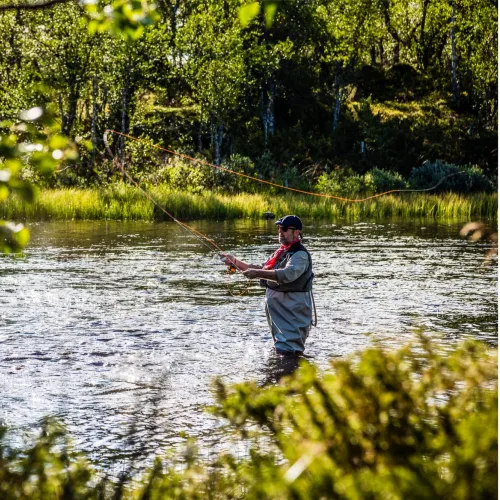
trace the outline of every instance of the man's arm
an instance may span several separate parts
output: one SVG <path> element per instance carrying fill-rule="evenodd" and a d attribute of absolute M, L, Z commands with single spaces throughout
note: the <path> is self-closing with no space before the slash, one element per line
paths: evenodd
<path fill-rule="evenodd" d="M 277 281 L 277 275 L 275 270 L 269 269 L 271 270 L 255 269 L 249 268 L 243 272 L 244 276 L 250 279 L 263 279 L 273 281 Z"/>
<path fill-rule="evenodd" d="M 305 272 L 309 264 L 308 256 L 305 252 L 299 251 L 292 255 L 285 268 L 281 269 L 273 270 L 252 269 L 251 267 L 243 273 L 247 278 L 251 279 L 255 278 L 259 279 L 263 279 L 280 283 L 289 283 L 297 279 L 302 274 Z"/>
<path fill-rule="evenodd" d="M 248 270 L 249 269 L 261 269 L 261 266 L 260 266 L 253 264 L 248 264 L 240 260 L 236 259 L 233 255 L 224 253 L 221 253 L 220 256 L 222 257 L 224 264 L 228 265 L 232 265 L 231 264 L 235 266 L 240 270 L 244 272 Z"/>

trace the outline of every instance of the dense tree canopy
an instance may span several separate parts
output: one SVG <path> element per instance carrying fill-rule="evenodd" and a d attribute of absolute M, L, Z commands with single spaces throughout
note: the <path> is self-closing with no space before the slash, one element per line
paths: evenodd
<path fill-rule="evenodd" d="M 307 172 L 313 177 L 337 167 L 361 174 L 375 167 L 407 174 L 426 160 L 478 164 L 491 176 L 496 168 L 497 88 L 497 4 L 488 0 L 320 0 L 279 2 L 271 23 L 268 9 L 258 9 L 241 23 L 241 0 L 160 0 L 155 14 L 158 19 L 133 36 L 117 38 L 100 28 L 105 21 L 82 4 L 64 1 L 42 9 L 0 9 L 0 33 L 4 42 L 0 58 L 0 119 L 15 119 L 21 110 L 40 105 L 48 109 L 64 134 L 77 143 L 91 142 L 90 150 L 80 145 L 80 160 L 63 181 L 67 183 L 97 182 L 108 178 L 102 136 L 108 127 L 203 157 L 218 164 L 237 154 L 250 159 L 262 175 L 283 171 Z M 114 151 L 134 160 L 136 169 L 159 168 L 164 160 L 151 150 L 116 139 Z M 120 24 L 119 15 L 106 22 Z"/>

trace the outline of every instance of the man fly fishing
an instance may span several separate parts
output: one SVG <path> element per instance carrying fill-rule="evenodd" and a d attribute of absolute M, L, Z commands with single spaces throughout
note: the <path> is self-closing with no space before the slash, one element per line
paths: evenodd
<path fill-rule="evenodd" d="M 286 215 L 274 223 L 278 226 L 280 246 L 263 265 L 247 264 L 226 253 L 222 254 L 225 264 L 237 266 L 248 279 L 260 279 L 260 285 L 266 287 L 266 304 L 265 311 L 277 353 L 283 355 L 301 355 L 305 348 L 305 343 L 311 329 L 314 304 L 312 294 L 312 283 L 314 276 L 312 269 L 312 262 L 310 254 L 302 244 L 302 223 L 299 217 L 294 215 Z"/>

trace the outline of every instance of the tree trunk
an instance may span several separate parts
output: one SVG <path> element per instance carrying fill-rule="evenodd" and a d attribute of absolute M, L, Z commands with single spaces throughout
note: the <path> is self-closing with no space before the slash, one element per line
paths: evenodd
<path fill-rule="evenodd" d="M 343 84 L 342 79 L 340 74 L 338 74 L 335 81 L 335 99 L 333 109 L 332 132 L 334 135 L 339 125 L 340 118 L 340 114 L 342 105 L 343 93 Z"/>
<path fill-rule="evenodd" d="M 400 44 L 401 43 L 397 42 L 394 48 L 393 53 L 393 64 L 399 64 L 400 62 Z"/>
<path fill-rule="evenodd" d="M 387 29 L 396 44 L 393 51 L 393 55 L 394 59 L 393 64 L 398 64 L 400 61 L 400 46 L 401 42 L 402 42 L 396 29 L 392 26 L 390 14 L 390 10 L 391 4 L 390 0 L 381 0 L 382 14 L 384 18 L 384 22 Z"/>
<path fill-rule="evenodd" d="M 200 122 L 198 132 L 198 152 L 201 154 L 203 150 L 202 135 L 202 121 L 200 118 Z"/>
<path fill-rule="evenodd" d="M 274 81 L 272 78 L 266 82 L 267 91 L 265 92 L 261 89 L 261 111 L 264 130 L 264 142 L 267 146 L 268 138 L 269 136 L 273 136 L 275 132 L 274 100 L 275 98 L 275 86 Z"/>
<path fill-rule="evenodd" d="M 64 117 L 64 105 L 61 93 L 58 93 L 57 99 L 58 101 L 59 113 L 62 118 Z"/>
<path fill-rule="evenodd" d="M 264 134 L 264 144 L 267 145 L 268 139 L 268 125 L 266 117 L 265 109 L 264 96 L 264 92 L 262 87 L 260 91 L 261 111 L 261 116 L 263 124 Z"/>
<path fill-rule="evenodd" d="M 62 113 L 61 125 L 62 133 L 69 137 L 76 118 L 77 105 L 79 94 L 78 87 L 75 81 L 71 81 L 70 86 L 68 100 L 67 111 Z"/>
<path fill-rule="evenodd" d="M 456 4 L 454 1 L 452 4 L 452 12 L 451 25 L 450 36 L 451 40 L 452 66 L 452 86 L 453 98 L 456 105 L 460 107 L 460 88 L 458 78 L 458 72 L 457 65 L 458 67 L 456 48 L 455 30 L 456 28 Z"/>
<path fill-rule="evenodd" d="M 121 131 L 123 134 L 126 133 L 126 129 L 127 107 L 127 90 L 125 85 L 122 89 L 122 110 Z M 120 159 L 122 163 L 124 159 L 124 137 L 120 135 Z"/>
<path fill-rule="evenodd" d="M 223 126 L 221 122 L 218 122 L 218 124 L 213 123 L 211 128 L 212 142 L 214 147 L 215 165 L 220 166 L 223 133 Z"/>
<path fill-rule="evenodd" d="M 269 133 L 270 136 L 274 136 L 275 130 L 275 121 L 274 108 L 275 90 L 275 86 L 274 81 L 272 78 L 269 83 L 269 90 L 268 99 L 267 114 Z"/>
<path fill-rule="evenodd" d="M 172 32 L 170 43 L 173 62 L 175 67 L 177 64 L 177 55 L 176 44 L 177 22 L 177 14 L 180 4 L 180 0 L 175 0 L 174 4 L 172 7 L 170 25 L 171 23 L 171 34 Z"/>
<path fill-rule="evenodd" d="M 384 49 L 383 42 L 381 39 L 378 44 L 379 46 L 379 52 L 380 62 L 381 66 L 384 66 L 385 62 L 385 54 Z"/>
<path fill-rule="evenodd" d="M 430 3 L 430 0 L 424 0 L 422 10 L 422 18 L 420 26 L 420 37 L 418 49 L 419 56 L 420 62 L 422 68 L 427 69 L 429 58 L 428 50 L 426 46 L 425 26 L 427 17 L 428 7 Z"/>
<path fill-rule="evenodd" d="M 91 131 L 92 149 L 90 161 L 90 169 L 93 169 L 95 164 L 95 159 L 97 147 L 97 75 L 94 75 L 93 80 L 92 105 L 92 118 Z"/>
<path fill-rule="evenodd" d="M 122 88 L 122 117 L 121 130 L 122 134 L 126 134 L 128 132 L 127 128 L 128 116 L 128 94 L 129 88 L 130 66 L 130 62 L 127 62 L 125 79 L 124 84 Z M 124 146 L 125 142 L 123 136 L 121 136 L 120 147 L 120 159 L 122 163 L 124 160 Z"/>
<path fill-rule="evenodd" d="M 220 156 L 221 156 L 222 147 L 223 133 L 223 127 L 222 123 L 219 123 L 217 137 L 218 135 L 219 155 L 217 163 L 217 166 L 220 166 L 221 160 Z"/>

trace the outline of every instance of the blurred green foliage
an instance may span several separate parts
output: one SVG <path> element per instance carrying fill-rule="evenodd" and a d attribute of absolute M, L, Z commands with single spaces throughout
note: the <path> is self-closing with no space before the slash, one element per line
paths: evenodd
<path fill-rule="evenodd" d="M 61 134 L 59 124 L 47 113 L 40 106 L 23 111 L 20 115 L 20 120 L 12 121 L 5 121 L 0 124 L 0 203 L 4 202 L 11 194 L 15 193 L 27 202 L 33 202 L 37 193 L 37 186 L 21 176 L 23 168 L 29 168 L 36 173 L 37 178 L 50 177 L 61 163 L 74 161 L 78 156 L 76 145 L 65 136 Z M 0 221 L 0 253 L 19 253 L 29 241 L 29 231 L 21 224 L 15 224 L 11 222 Z"/>
<path fill-rule="evenodd" d="M 238 14 L 239 19 L 243 27 L 247 27 L 254 18 L 260 14 L 261 10 L 261 3 L 257 1 L 246 4 L 240 7 Z M 278 5 L 277 3 L 271 0 L 266 1 L 264 0 L 262 3 L 264 17 L 267 29 L 272 26 Z"/>
<path fill-rule="evenodd" d="M 396 352 L 386 352 L 380 348 L 368 349 L 354 359 L 333 362 L 331 369 L 322 375 L 312 365 L 306 365 L 286 384 L 264 390 L 256 385 L 244 384 L 230 388 L 218 384 L 220 406 L 216 413 L 226 418 L 243 433 L 252 432 L 251 423 L 257 424 L 258 432 L 267 431 L 286 462 L 278 468 L 271 454 L 256 450 L 250 463 L 253 479 L 246 497 L 311 498 L 475 498 L 497 497 L 497 376 L 495 355 L 480 344 L 467 341 L 450 353 L 439 353 L 437 348 L 422 336 L 419 341 Z"/>
<path fill-rule="evenodd" d="M 137 40 L 143 33 L 145 26 L 153 24 L 158 21 L 160 17 L 156 9 L 156 5 L 152 2 L 137 0 L 115 0 L 110 4 L 104 5 L 96 0 L 91 0 L 83 3 L 83 7 L 88 17 L 88 29 L 90 34 L 110 31 L 116 35 L 130 41 Z"/>
<path fill-rule="evenodd" d="M 8 434 L 4 428 L 0 440 L 0 495 L 6 499 L 60 499 L 261 498 L 292 499 L 327 498 L 357 499 L 362 498 L 444 498 L 468 499 L 497 498 L 498 397 L 496 352 L 480 342 L 466 341 L 446 352 L 421 335 L 405 347 L 393 352 L 376 346 L 348 359 L 332 361 L 330 368 L 323 373 L 309 363 L 303 363 L 297 372 L 274 386 L 263 387 L 251 382 L 228 386 L 219 380 L 215 382 L 217 404 L 211 410 L 227 422 L 226 433 L 253 443 L 248 456 L 241 458 L 226 452 L 210 463 L 199 458 L 194 443 L 189 443 L 183 454 L 167 459 L 157 459 L 152 469 L 132 479 L 125 474 L 119 482 L 109 480 L 104 473 L 97 473 L 82 457 L 73 451 L 60 427 L 49 421 L 45 422 L 40 436 L 34 445 L 16 451 L 7 445 Z"/>
<path fill-rule="evenodd" d="M 374 187 L 375 192 L 379 193 L 391 190 L 404 189 L 408 186 L 400 174 L 382 169 L 375 168 L 366 174 L 365 173 L 366 182 Z"/>
<path fill-rule="evenodd" d="M 116 0 L 109 6 L 91 0 L 83 2 L 81 6 L 60 6 L 54 15 L 49 5 L 47 9 L 41 4 L 34 8 L 34 13 L 26 14 L 33 22 L 13 28 L 12 20 L 20 21 L 24 7 L 12 5 L 5 13 L 0 13 L 0 31 L 7 28 L 9 37 L 9 47 L 0 59 L 0 75 L 4 78 L 0 87 L 0 95 L 3 99 L 0 110 L 0 204 L 12 193 L 16 193 L 27 202 L 33 202 L 37 192 L 36 184 L 64 185 L 69 184 L 85 185 L 89 175 L 79 176 L 73 169 L 54 181 L 57 166 L 65 165 L 59 172 L 65 172 L 79 156 L 95 157 L 94 143 L 71 132 L 77 119 L 78 101 L 81 95 L 81 84 L 93 53 L 91 44 L 97 33 L 111 32 L 120 37 L 125 45 L 141 36 L 145 27 L 159 20 L 155 4 L 137 0 Z M 19 253 L 29 241 L 29 230 L 22 225 L 0 220 L 0 253 Z M 39 22 L 45 18 L 52 33 L 47 36 L 46 26 Z M 57 96 L 58 106 L 51 102 L 51 98 Z M 67 95 L 58 94 L 61 88 L 68 91 Z M 21 49 L 17 42 L 24 38 Z M 81 144 L 80 155 L 76 142 Z M 38 51 L 42 46 L 45 53 Z"/>

